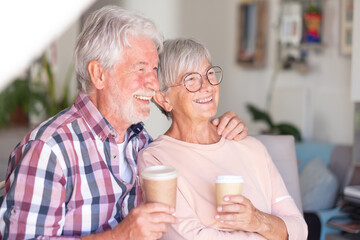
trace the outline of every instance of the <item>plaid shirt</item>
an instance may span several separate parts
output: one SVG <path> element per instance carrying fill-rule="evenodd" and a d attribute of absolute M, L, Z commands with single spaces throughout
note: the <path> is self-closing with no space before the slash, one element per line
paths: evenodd
<path fill-rule="evenodd" d="M 127 132 L 125 142 L 125 164 L 119 165 L 119 150 L 117 144 L 120 136 L 96 108 L 85 94 L 80 93 L 74 105 L 46 121 L 27 134 L 10 156 L 6 184 L 6 194 L 0 209 L 0 239 L 25 239 L 46 236 L 73 236 L 69 238 L 77 238 L 90 233 L 101 232 L 114 227 L 121 221 L 136 204 L 137 174 L 136 160 L 138 152 L 152 140 L 141 123 L 130 127 Z M 119 169 L 124 167 L 131 180 L 129 184 L 123 180 Z"/>

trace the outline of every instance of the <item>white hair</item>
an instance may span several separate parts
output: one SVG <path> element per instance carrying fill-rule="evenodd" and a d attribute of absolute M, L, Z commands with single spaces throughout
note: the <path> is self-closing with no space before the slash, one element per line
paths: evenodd
<path fill-rule="evenodd" d="M 208 50 L 204 45 L 193 39 L 178 38 L 178 39 L 169 40 L 165 40 L 162 52 L 159 55 L 160 62 L 158 74 L 158 78 L 160 85 L 160 91 L 165 92 L 169 89 L 169 87 L 178 83 L 178 79 L 184 75 L 185 73 L 190 72 L 200 67 L 204 60 L 207 60 L 211 65 L 211 56 Z M 163 113 L 169 118 L 170 114 L 167 112 L 160 106 L 156 104 Z"/>
<path fill-rule="evenodd" d="M 106 6 L 89 15 L 79 36 L 74 54 L 75 64 L 75 69 L 77 77 L 78 87 L 79 91 L 86 93 L 90 92 L 92 88 L 92 84 L 88 70 L 88 65 L 90 61 L 95 60 L 99 62 L 105 69 L 112 70 L 120 59 L 121 60 L 123 48 L 131 46 L 128 40 L 128 36 L 145 36 L 151 39 L 156 46 L 159 52 L 161 51 L 163 42 L 163 35 L 152 21 L 144 17 L 130 11 L 121 8 L 117 6 Z"/>

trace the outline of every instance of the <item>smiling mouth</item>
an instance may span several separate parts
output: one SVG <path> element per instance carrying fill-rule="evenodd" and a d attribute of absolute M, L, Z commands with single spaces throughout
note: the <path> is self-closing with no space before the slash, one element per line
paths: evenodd
<path fill-rule="evenodd" d="M 138 95 L 134 95 L 134 98 L 141 100 L 147 101 L 151 100 L 152 96 L 148 96 Z"/>
<path fill-rule="evenodd" d="M 207 103 L 211 101 L 212 101 L 213 97 L 211 95 L 210 97 L 202 99 L 197 99 L 193 101 L 196 103 Z"/>

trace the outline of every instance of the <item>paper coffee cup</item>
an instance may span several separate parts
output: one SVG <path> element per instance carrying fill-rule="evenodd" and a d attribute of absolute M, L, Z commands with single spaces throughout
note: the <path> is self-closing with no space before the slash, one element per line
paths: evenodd
<path fill-rule="evenodd" d="M 152 166 L 145 169 L 141 174 L 141 183 L 144 194 L 144 198 L 145 202 L 154 202 L 163 203 L 171 206 L 175 208 L 176 206 L 176 197 L 177 181 L 178 173 L 174 167 L 163 165 L 159 165 L 157 166 Z"/>
<path fill-rule="evenodd" d="M 217 205 L 228 204 L 230 203 L 228 203 L 223 201 L 225 195 L 240 195 L 242 192 L 242 187 L 243 179 L 241 176 L 237 175 L 219 175 L 221 176 L 217 176 L 216 183 L 216 195 Z"/>

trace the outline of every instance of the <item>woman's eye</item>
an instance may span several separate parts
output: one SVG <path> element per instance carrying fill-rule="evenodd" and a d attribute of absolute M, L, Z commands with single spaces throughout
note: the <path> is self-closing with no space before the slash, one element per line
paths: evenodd
<path fill-rule="evenodd" d="M 214 75 L 215 74 L 214 70 L 210 70 L 212 71 L 208 71 L 207 74 L 208 75 Z"/>
<path fill-rule="evenodd" d="M 187 77 L 186 79 L 185 77 L 185 82 L 191 82 L 195 80 L 195 78 L 193 77 Z"/>

